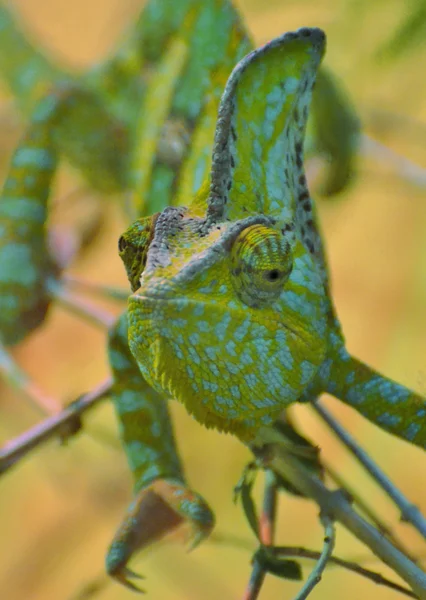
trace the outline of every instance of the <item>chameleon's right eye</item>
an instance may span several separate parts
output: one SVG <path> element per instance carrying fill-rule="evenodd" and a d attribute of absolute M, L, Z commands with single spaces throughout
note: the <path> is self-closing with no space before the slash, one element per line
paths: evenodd
<path fill-rule="evenodd" d="M 141 218 L 134 222 L 123 234 L 119 239 L 118 244 L 119 255 L 124 264 L 131 287 L 134 293 L 140 286 L 140 279 L 145 267 L 149 248 L 151 242 L 153 237 L 155 224 L 158 214 L 153 216 Z"/>
<path fill-rule="evenodd" d="M 290 275 L 293 265 L 293 259 L 290 244 L 281 231 L 262 225 L 255 225 L 244 229 L 234 242 L 231 253 L 231 274 L 234 287 L 241 300 L 250 307 L 261 307 L 277 299 Z"/>

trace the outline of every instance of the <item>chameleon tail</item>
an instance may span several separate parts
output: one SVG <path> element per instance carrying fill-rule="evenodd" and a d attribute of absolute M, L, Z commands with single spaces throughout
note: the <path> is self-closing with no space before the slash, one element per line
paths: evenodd
<path fill-rule="evenodd" d="M 382 375 L 357 359 L 345 354 L 345 360 L 339 361 L 333 365 L 327 391 L 353 407 L 368 419 L 387 431 L 422 448 L 426 448 L 426 399 L 403 386 Z"/>
<path fill-rule="evenodd" d="M 209 172 L 211 159 L 211 137 L 203 138 L 200 149 L 199 124 L 207 125 L 212 136 L 220 96 L 229 74 L 235 63 L 251 49 L 251 45 L 237 13 L 231 3 L 214 0 L 181 0 L 178 4 L 173 0 L 161 0 L 148 2 L 143 15 L 143 39 L 141 43 L 144 57 L 155 64 L 155 70 L 150 77 L 150 82 L 145 94 L 143 108 L 135 122 L 135 147 L 133 157 L 132 201 L 134 217 L 143 213 L 150 214 L 163 209 L 168 204 L 177 202 L 173 192 L 177 192 L 180 198 L 193 195 Z M 186 164 L 190 153 L 189 142 L 197 137 L 197 147 L 201 152 L 196 155 L 196 162 L 188 168 Z M 155 36 L 151 26 L 157 25 L 160 12 L 162 20 L 161 32 L 155 27 Z M 182 177 L 185 181 L 185 192 L 181 189 L 180 168 L 184 171 Z M 163 46 L 158 46 L 158 37 L 163 38 Z M 198 183 L 193 185 L 194 176 Z"/>
<path fill-rule="evenodd" d="M 120 427 L 120 435 L 134 479 L 135 498 L 129 507 L 125 518 L 117 532 L 109 549 L 106 561 L 107 571 L 119 581 L 132 589 L 138 588 L 127 578 L 135 576 L 126 566 L 133 553 L 162 538 L 167 534 L 183 526 L 192 548 L 211 532 L 214 522 L 214 517 L 203 499 L 187 487 L 176 448 L 166 402 L 145 382 L 130 352 L 127 339 L 128 333 L 127 313 L 123 313 L 110 335 L 109 356 L 114 378 L 113 399 Z"/>

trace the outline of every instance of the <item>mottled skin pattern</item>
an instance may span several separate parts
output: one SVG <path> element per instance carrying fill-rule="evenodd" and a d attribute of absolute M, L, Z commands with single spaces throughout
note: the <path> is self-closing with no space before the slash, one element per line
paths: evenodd
<path fill-rule="evenodd" d="M 141 263 L 139 289 L 129 298 L 129 346 L 146 381 L 162 396 L 178 399 L 201 424 L 236 434 L 244 443 L 254 443 L 260 430 L 270 426 L 284 408 L 296 401 L 310 401 L 325 390 L 345 401 L 385 430 L 422 447 L 426 446 L 426 400 L 348 355 L 330 296 L 327 271 L 315 214 L 303 170 L 303 140 L 312 88 L 325 45 L 325 36 L 320 29 L 302 29 L 276 39 L 243 59 L 229 78 L 219 109 L 210 177 L 188 207 L 169 207 L 154 218 L 138 243 L 134 225 L 124 236 L 129 242 L 125 264 L 135 288 L 135 271 L 133 249 L 141 255 L 141 245 L 146 244 Z M 123 529 L 120 539 L 130 534 Z"/>

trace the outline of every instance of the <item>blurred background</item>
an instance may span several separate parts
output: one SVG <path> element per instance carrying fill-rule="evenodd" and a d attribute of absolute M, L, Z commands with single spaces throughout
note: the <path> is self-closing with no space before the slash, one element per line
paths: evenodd
<path fill-rule="evenodd" d="M 0 499 L 0 598 L 7 600 L 69 600 L 87 598 L 92 585 L 101 589 L 93 597 L 108 600 L 131 598 L 132 593 L 103 578 L 104 555 L 131 496 L 131 480 L 125 457 L 118 444 L 113 410 L 107 401 L 86 418 L 83 432 L 63 447 L 55 441 L 44 446 L 2 477 Z M 357 178 L 338 198 L 321 201 L 319 211 L 332 273 L 333 294 L 350 351 L 389 376 L 426 395 L 426 188 L 401 178 L 379 153 L 359 157 Z M 239 0 L 238 5 L 257 44 L 295 27 L 315 25 L 325 29 L 329 40 L 325 62 L 345 84 L 368 134 L 426 169 L 426 84 L 425 1 L 373 0 Z M 233 438 L 202 429 L 174 402 L 172 408 L 178 442 L 190 483 L 207 498 L 217 515 L 216 537 L 188 555 L 180 545 L 164 543 L 142 554 L 134 564 L 147 578 L 144 586 L 153 600 L 232 600 L 241 597 L 249 578 L 251 553 L 257 546 L 240 509 L 232 503 L 232 490 L 250 453 Z M 138 0 L 17 0 L 10 2 L 33 40 L 68 68 L 83 69 L 104 58 L 145 4 Z M 45 391 L 67 402 L 91 388 L 106 376 L 105 334 L 55 307 L 47 324 L 16 349 L 14 355 Z M 423 452 L 382 432 L 334 399 L 325 402 L 414 503 L 426 512 L 426 460 Z M 324 457 L 364 496 L 416 556 L 426 559 L 426 547 L 410 527 L 399 524 L 399 515 L 306 406 L 296 406 L 291 412 L 301 431 L 322 448 Z M 128 286 L 116 249 L 116 241 L 126 224 L 117 203 L 104 203 L 105 221 L 97 240 L 73 266 L 72 273 L 96 282 Z M 280 501 L 278 539 L 281 544 L 320 549 L 323 535 L 313 503 L 283 495 Z M 392 600 L 398 594 L 336 568 L 329 569 L 311 596 L 313 600 L 329 598 Z M 37 422 L 38 415 L 11 389 L 2 385 L 0 399 L 0 440 L 1 444 Z M 0 165 L 5 166 L 20 132 L 10 99 L 4 92 L 0 120 Z M 348 534 L 339 528 L 336 553 L 397 579 Z M 261 599 L 292 598 L 301 584 L 267 577 Z M 63 168 L 55 188 L 55 197 L 67 197 L 77 186 L 72 170 Z M 79 220 L 78 210 L 69 215 L 69 220 Z M 303 562 L 305 576 L 313 564 Z M 118 313 L 121 309 L 113 304 L 108 307 Z M 404 38 L 407 25 L 413 32 Z"/>

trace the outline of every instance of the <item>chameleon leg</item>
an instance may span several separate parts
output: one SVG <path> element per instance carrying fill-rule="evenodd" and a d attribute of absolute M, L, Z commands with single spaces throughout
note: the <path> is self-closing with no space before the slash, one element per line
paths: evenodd
<path fill-rule="evenodd" d="M 405 387 L 380 374 L 376 371 L 360 361 L 347 354 L 337 362 L 333 363 L 326 387 L 327 391 L 353 407 L 364 416 L 385 430 L 397 436 L 426 449 L 426 400 Z"/>
<path fill-rule="evenodd" d="M 144 381 L 128 347 L 127 314 L 123 314 L 110 334 L 109 357 L 114 377 L 113 399 L 119 423 L 121 439 L 134 477 L 135 497 L 109 549 L 106 560 L 106 567 L 109 574 L 131 589 L 138 589 L 128 578 L 137 576 L 125 566 L 134 553 L 173 531 L 182 529 L 192 548 L 210 533 L 214 523 L 213 514 L 203 499 L 187 487 L 177 453 L 166 402 Z"/>

